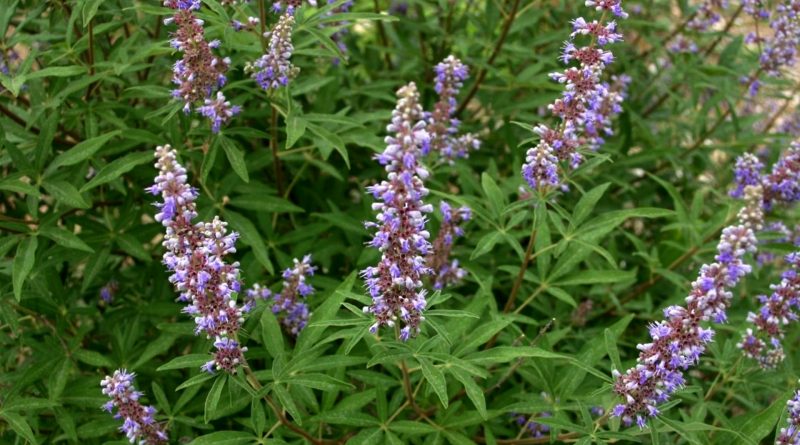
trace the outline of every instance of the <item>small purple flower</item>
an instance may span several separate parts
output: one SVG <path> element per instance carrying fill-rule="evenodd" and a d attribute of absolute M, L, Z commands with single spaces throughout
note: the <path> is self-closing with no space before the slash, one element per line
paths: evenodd
<path fill-rule="evenodd" d="M 272 30 L 264 35 L 269 38 L 267 53 L 253 63 L 246 66 L 245 70 L 253 73 L 252 76 L 263 90 L 277 89 L 286 86 L 292 78 L 296 76 L 299 71 L 290 61 L 294 48 L 292 42 L 292 28 L 295 22 L 294 18 L 289 12 L 281 16 Z"/>
<path fill-rule="evenodd" d="M 762 172 L 764 165 L 756 156 L 749 153 L 745 153 L 736 160 L 734 171 L 734 181 L 737 187 L 729 193 L 732 197 L 741 198 L 744 194 L 744 188 L 749 185 L 755 185 L 760 184 L 762 177 Z"/>
<path fill-rule="evenodd" d="M 119 284 L 116 280 L 112 279 L 105 285 L 100 289 L 100 296 L 102 300 L 105 304 L 111 304 L 115 295 L 119 289 Z"/>
<path fill-rule="evenodd" d="M 273 2 L 272 11 L 276 13 L 281 13 L 285 12 L 286 14 L 293 15 L 300 6 L 302 6 L 303 2 L 302 0 L 278 0 Z M 308 4 L 315 7 L 317 6 L 317 0 L 307 0 Z"/>
<path fill-rule="evenodd" d="M 707 31 L 722 19 L 720 12 L 728 7 L 728 0 L 705 0 L 697 8 L 694 18 L 688 22 L 687 27 L 690 29 L 697 31 Z"/>
<path fill-rule="evenodd" d="M 237 105 L 233 105 L 233 107 L 229 101 L 227 101 L 223 93 L 218 91 L 217 94 L 216 99 L 206 98 L 203 106 L 199 108 L 200 114 L 208 118 L 212 123 L 212 132 L 217 134 L 220 130 L 222 125 L 227 124 L 231 118 L 241 112 L 241 107 Z"/>
<path fill-rule="evenodd" d="M 429 174 L 419 160 L 429 139 L 416 85 L 411 82 L 397 91 L 398 101 L 387 130 L 391 134 L 385 138 L 387 148 L 375 158 L 386 170 L 388 179 L 367 188 L 377 201 L 371 207 L 378 212 L 377 221 L 364 223 L 368 229 L 376 229 L 373 238 L 368 244 L 378 249 L 382 255 L 377 266 L 366 267 L 362 272 L 368 292 L 374 302 L 363 310 L 374 314 L 376 321 L 369 331 L 376 333 L 380 326 L 394 326 L 398 319 L 405 325 L 400 332 L 400 340 L 406 340 L 419 332 L 426 303 L 422 279 L 433 271 L 426 265 L 425 257 L 431 252 L 430 234 L 425 228 L 427 220 L 426 213 L 432 212 L 433 207 L 422 200 L 429 194 L 423 183 Z"/>
<path fill-rule="evenodd" d="M 457 259 L 450 259 L 454 238 L 464 236 L 463 224 L 471 219 L 471 209 L 465 206 L 455 210 L 445 201 L 441 201 L 440 208 L 443 219 L 439 232 L 433 243 L 433 248 L 427 259 L 427 263 L 434 276 L 434 289 L 440 290 L 447 286 L 456 284 L 461 281 L 466 274 L 465 270 L 461 268 Z"/>
<path fill-rule="evenodd" d="M 114 414 L 114 418 L 124 420 L 120 430 L 124 432 L 131 443 L 137 443 L 145 445 L 155 445 L 167 443 L 168 437 L 162 425 L 155 420 L 156 411 L 154 407 L 142 405 L 139 400 L 143 394 L 135 389 L 133 385 L 135 374 L 122 369 L 114 372 L 113 376 L 107 376 L 101 381 L 102 393 L 110 398 L 110 401 L 103 405 L 102 409 L 110 413 L 116 408 L 117 412 Z"/>
<path fill-rule="evenodd" d="M 775 445 L 800 445 L 800 390 L 795 392 L 793 397 L 787 401 L 787 409 L 788 413 L 787 420 L 788 426 L 781 429 L 777 435 Z"/>

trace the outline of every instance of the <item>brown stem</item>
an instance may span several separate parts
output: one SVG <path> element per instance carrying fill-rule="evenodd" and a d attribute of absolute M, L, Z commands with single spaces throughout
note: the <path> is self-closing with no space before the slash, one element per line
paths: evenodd
<path fill-rule="evenodd" d="M 791 92 L 785 100 L 785 101 L 781 108 L 775 113 L 773 115 L 761 131 L 763 133 L 768 133 L 772 128 L 780 117 L 787 109 L 790 105 L 795 96 L 800 90 L 800 82 L 798 82 L 794 89 Z"/>
<path fill-rule="evenodd" d="M 520 0 L 508 0 L 512 2 L 511 10 L 504 22 L 500 35 L 488 60 L 485 67 L 481 68 L 478 73 L 475 81 L 472 85 L 469 91 L 460 104 L 455 114 L 456 116 L 460 115 L 477 92 L 485 78 L 487 74 L 487 67 L 492 65 L 501 51 L 511 27 L 517 15 L 517 12 L 520 4 Z"/>
<path fill-rule="evenodd" d="M 409 372 L 404 360 L 400 360 L 400 368 L 402 373 L 403 383 L 403 388 L 406 395 L 407 400 L 409 404 L 419 417 L 427 417 L 426 413 L 420 409 L 420 407 L 416 404 L 414 394 L 410 380 Z"/>
<path fill-rule="evenodd" d="M 693 256 L 707 243 L 718 236 L 719 230 L 714 230 L 702 240 L 699 244 L 692 247 L 669 264 L 666 270 L 671 271 L 676 269 Z M 662 274 L 655 274 L 646 281 L 637 285 L 634 289 L 619 300 L 620 306 L 637 298 L 664 278 Z M 616 305 L 608 305 L 599 316 L 607 315 L 613 311 Z M 727 226 L 732 218 L 727 218 L 722 227 Z"/>
<path fill-rule="evenodd" d="M 661 46 L 653 46 L 648 49 L 642 53 L 636 58 L 643 59 L 649 56 L 651 52 L 658 48 L 665 47 L 667 43 L 679 34 L 683 32 L 688 25 L 697 15 L 697 11 L 695 11 L 691 14 L 677 27 L 666 37 L 662 41 Z"/>
<path fill-rule="evenodd" d="M 522 283 L 530 261 L 535 243 L 537 231 L 536 230 L 536 224 L 534 220 L 533 228 L 531 232 L 523 261 L 518 274 L 512 287 L 512 289 L 508 299 L 503 309 L 503 313 L 508 313 L 514 306 L 517 295 Z"/>
<path fill-rule="evenodd" d="M 711 54 L 721 41 L 728 33 L 743 9 L 743 5 L 740 5 L 726 25 L 724 29 L 720 34 L 702 53 L 704 57 L 706 57 Z M 676 83 L 672 85 L 669 92 L 665 93 L 662 95 L 642 113 L 642 117 L 648 117 L 664 103 L 668 99 L 670 94 L 677 92 L 681 85 Z M 694 16 L 693 14 L 685 23 L 688 23 Z M 656 75 L 657 79 L 663 70 Z M 651 82 L 655 80 L 656 79 L 652 79 Z"/>
<path fill-rule="evenodd" d="M 744 3 L 742 3 L 733 14 L 728 22 L 725 27 L 720 34 L 704 52 L 702 56 L 707 56 L 711 54 L 716 48 L 725 36 L 727 36 L 731 28 L 742 11 L 744 7 Z"/>

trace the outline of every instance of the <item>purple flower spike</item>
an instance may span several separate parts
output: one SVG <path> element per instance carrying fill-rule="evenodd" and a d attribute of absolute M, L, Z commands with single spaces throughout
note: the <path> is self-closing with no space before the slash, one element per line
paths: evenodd
<path fill-rule="evenodd" d="M 443 220 L 437 236 L 433 243 L 433 252 L 428 256 L 427 263 L 434 275 L 434 289 L 440 290 L 447 286 L 456 284 L 461 281 L 466 274 L 465 270 L 461 268 L 457 259 L 450 259 L 454 239 L 464 235 L 463 224 L 471 219 L 471 208 L 464 207 L 454 210 L 447 202 L 443 201 L 439 204 Z"/>
<path fill-rule="evenodd" d="M 776 445 L 800 445 L 800 390 L 798 390 L 791 399 L 787 401 L 787 409 L 788 413 L 787 420 L 788 426 L 781 429 L 776 438 Z"/>
<path fill-rule="evenodd" d="M 464 82 L 468 78 L 469 72 L 468 67 L 455 57 L 451 55 L 435 66 L 435 90 L 439 96 L 439 101 L 435 104 L 433 113 L 425 113 L 425 119 L 427 123 L 427 130 L 430 136 L 430 144 L 422 150 L 424 155 L 431 151 L 437 153 L 451 164 L 458 158 L 467 158 L 471 150 L 476 150 L 480 148 L 480 142 L 474 134 L 468 134 L 457 136 L 460 124 L 459 120 L 455 118 L 457 103 L 456 98 Z"/>
<path fill-rule="evenodd" d="M 190 113 L 192 105 L 211 97 L 213 92 L 225 85 L 227 81 L 226 73 L 230 64 L 229 59 L 216 56 L 210 51 L 219 45 L 219 41 L 207 42 L 204 36 L 203 21 L 194 15 L 193 11 L 200 8 L 200 0 L 165 0 L 164 6 L 175 9 L 175 14 L 164 22 L 167 24 L 174 23 L 178 29 L 173 35 L 170 43 L 173 48 L 183 53 L 183 57 L 173 65 L 173 83 L 178 86 L 172 91 L 173 97 L 183 100 L 185 113 Z"/>
<path fill-rule="evenodd" d="M 137 443 L 147 445 L 155 445 L 167 443 L 168 437 L 162 425 L 155 420 L 156 411 L 154 407 L 142 405 L 139 400 L 143 394 L 135 389 L 133 385 L 135 374 L 122 369 L 114 372 L 113 376 L 107 376 L 101 381 L 102 393 L 110 398 L 110 401 L 103 405 L 102 409 L 110 413 L 116 408 L 117 412 L 113 415 L 115 419 L 124 419 L 120 431 L 124 432 L 131 443 Z"/>
<path fill-rule="evenodd" d="M 295 22 L 294 18 L 289 12 L 281 16 L 273 29 L 264 36 L 269 38 L 267 53 L 253 63 L 246 66 L 245 70 L 253 73 L 252 76 L 263 90 L 277 89 L 286 86 L 299 71 L 290 61 L 294 48 L 292 42 L 292 28 Z"/>
<path fill-rule="evenodd" d="M 785 261 L 791 268 L 783 273 L 781 281 L 776 285 L 771 286 L 772 292 L 770 296 L 762 295 L 757 298 L 762 305 L 758 313 L 748 313 L 747 322 L 754 324 L 752 328 L 748 328 L 737 346 L 741 349 L 746 357 L 756 360 L 762 368 L 767 369 L 775 368 L 786 357 L 781 342 L 784 336 L 784 326 L 798 319 L 797 309 L 800 304 L 800 253 L 796 252 L 786 256 Z"/>
<path fill-rule="evenodd" d="M 769 76 L 779 77 L 783 68 L 795 66 L 800 45 L 800 0 L 782 0 L 777 6 L 770 26 L 774 35 L 766 41 L 760 59 L 761 67 Z"/>
<path fill-rule="evenodd" d="M 760 228 L 760 222 L 749 219 L 724 229 L 717 247 L 716 262 L 702 266 L 698 278 L 692 284 L 692 290 L 685 300 L 686 306 L 670 306 L 664 310 L 665 320 L 654 323 L 650 326 L 651 342 L 637 345 L 640 353 L 636 366 L 622 373 L 614 369 L 614 391 L 623 399 L 613 410 L 611 415 L 621 418 L 624 424 L 630 425 L 635 421 L 642 429 L 646 424 L 646 419 L 659 414 L 658 406 L 667 401 L 673 393 L 685 384 L 683 372 L 698 362 L 706 347 L 713 340 L 714 330 L 701 325 L 708 322 L 721 323 L 727 320 L 726 311 L 732 297 L 731 289 L 752 269 L 743 259 L 746 253 L 756 251 L 757 243 L 754 232 Z M 758 187 L 749 186 L 746 192 L 751 198 L 746 203 L 754 209 L 743 210 L 740 214 L 749 217 L 759 214 L 761 201 Z"/>
<path fill-rule="evenodd" d="M 316 291 L 307 281 L 308 277 L 313 276 L 317 268 L 311 264 L 311 255 L 305 255 L 301 261 L 295 258 L 293 267 L 286 269 L 283 273 L 283 287 L 281 293 L 273 295 L 274 301 L 272 308 L 273 312 L 281 314 L 281 321 L 286 330 L 293 336 L 297 336 L 306 325 L 310 314 L 307 305 L 301 301 Z"/>
<path fill-rule="evenodd" d="M 147 190 L 155 195 L 161 194 L 163 202 L 156 204 L 160 211 L 154 216 L 165 228 L 166 233 L 162 244 L 166 249 L 162 260 L 171 274 L 169 280 L 179 295 L 178 299 L 189 304 L 182 311 L 194 318 L 196 325 L 195 334 L 203 333 L 209 338 L 216 338 L 215 368 L 235 373 L 235 365 L 242 362 L 242 353 L 246 350 L 233 340 L 241 327 L 244 309 L 233 299 L 234 294 L 240 292 L 239 262 L 225 263 L 225 257 L 236 252 L 235 244 L 239 234 L 227 231 L 227 224 L 216 217 L 210 222 L 192 222 L 197 215 L 195 200 L 198 192 L 187 184 L 186 169 L 178 163 L 176 151 L 167 145 L 157 147 L 155 154 L 157 161 L 155 165 L 159 172 L 154 185 Z M 229 350 L 237 349 L 238 353 Z M 235 361 L 231 357 L 240 359 Z"/>
<path fill-rule="evenodd" d="M 612 77 L 611 83 L 601 81 L 606 67 L 614 60 L 613 54 L 604 47 L 622 40 L 622 36 L 618 31 L 616 22 L 590 21 L 580 17 L 572 21 L 572 32 L 560 58 L 565 63 L 576 62 L 580 65 L 549 75 L 552 79 L 564 85 L 565 90 L 561 97 L 547 107 L 550 113 L 560 119 L 561 123 L 554 129 L 539 124 L 534 130 L 540 137 L 539 144 L 528 150 L 525 163 L 522 168 L 522 175 L 531 188 L 542 190 L 557 188 L 565 189 L 559 174 L 559 163 L 564 162 L 572 169 L 578 168 L 584 161 L 580 148 L 596 151 L 605 141 L 606 137 L 612 135 L 612 118 L 622 111 L 621 104 L 626 95 L 626 91 L 631 79 L 627 76 Z M 621 18 L 628 17 L 621 7 L 621 0 L 586 0 L 586 5 L 604 13 L 609 12 Z M 574 40 L 579 37 L 592 38 L 588 46 L 577 46 Z"/>
<path fill-rule="evenodd" d="M 365 311 L 374 314 L 376 322 L 369 330 L 375 334 L 380 326 L 394 326 L 399 318 L 404 325 L 399 337 L 404 341 L 419 332 L 426 303 L 422 277 L 433 273 L 426 263 L 426 257 L 431 251 L 430 235 L 425 227 L 427 220 L 425 214 L 433 211 L 433 207 L 422 200 L 429 194 L 423 183 L 429 174 L 419 160 L 423 149 L 429 142 L 417 89 L 415 83 L 410 83 L 397 91 L 398 102 L 387 130 L 391 135 L 386 137 L 387 146 L 383 153 L 376 156 L 376 160 L 383 166 L 388 174 L 388 179 L 367 188 L 377 201 L 371 207 L 378 212 L 377 222 L 367 222 L 365 227 L 376 230 L 370 245 L 378 249 L 382 255 L 378 265 L 364 269 L 361 274 L 373 302 Z"/>

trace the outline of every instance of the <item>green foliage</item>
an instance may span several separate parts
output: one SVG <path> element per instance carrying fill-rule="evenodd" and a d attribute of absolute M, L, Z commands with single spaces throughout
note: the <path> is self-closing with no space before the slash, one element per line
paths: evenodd
<path fill-rule="evenodd" d="M 288 86 L 267 95 L 242 68 L 263 53 L 259 32 L 234 32 L 229 21 L 259 14 L 260 0 L 229 5 L 207 0 L 198 14 L 205 22 L 207 38 L 222 40 L 219 53 L 233 59 L 225 94 L 244 110 L 216 135 L 202 116 L 184 113 L 170 94 L 171 67 L 177 55 L 167 42 L 174 29 L 161 22 L 171 12 L 153 0 L 4 0 L 0 12 L 0 55 L 11 70 L 0 78 L 0 443 L 123 443 L 118 421 L 101 410 L 100 379 L 121 367 L 137 373 L 137 384 L 176 444 L 504 444 L 573 441 L 580 443 L 768 443 L 785 420 L 785 403 L 797 380 L 798 349 L 789 346 L 785 363 L 767 375 L 736 348 L 748 314 L 781 273 L 780 263 L 759 264 L 738 290 L 729 318 L 685 386 L 645 429 L 627 428 L 611 416 L 591 414 L 592 408 L 612 409 L 617 402 L 610 371 L 632 367 L 650 322 L 661 319 L 663 306 L 682 303 L 700 265 L 711 260 L 720 230 L 732 221 L 739 206 L 728 195 L 734 157 L 764 147 L 771 162 L 788 145 L 789 135 L 762 129 L 796 90 L 791 77 L 766 80 L 759 101 L 747 101 L 739 80 L 758 69 L 758 46 L 746 44 L 740 32 L 684 32 L 710 54 L 668 53 L 665 37 L 697 7 L 689 2 L 641 1 L 644 10 L 619 23 L 626 41 L 612 46 L 616 59 L 610 70 L 634 79 L 613 135 L 580 169 L 567 173 L 569 190 L 544 196 L 526 190 L 520 172 L 533 125 L 550 120 L 540 112 L 563 88 L 549 79 L 575 16 L 590 14 L 581 1 L 391 1 L 408 7 L 389 11 L 390 0 L 358 1 L 350 13 L 325 15 L 332 7 L 299 9 L 292 60 L 301 72 Z M 419 85 L 426 111 L 435 103 L 433 66 L 452 52 L 470 66 L 471 76 L 458 99 L 476 93 L 457 117 L 482 140 L 482 149 L 450 165 L 432 162 L 428 201 L 470 206 L 474 216 L 452 252 L 469 273 L 462 284 L 430 294 L 420 336 L 403 343 L 388 329 L 371 335 L 372 316 L 362 311 L 371 301 L 357 272 L 378 261 L 362 222 L 375 218 L 366 188 L 386 175 L 373 156 L 381 151 L 397 88 L 411 80 Z M 248 346 L 248 369 L 233 375 L 203 373 L 213 342 L 195 335 L 161 264 L 163 227 L 153 219 L 153 149 L 166 143 L 176 148 L 198 195 L 200 219 L 221 216 L 240 237 L 236 253 L 245 286 L 260 282 L 279 290 L 282 270 L 309 252 L 318 266 L 309 324 L 296 338 L 286 333 L 269 304 L 261 303 L 247 317 L 239 339 Z M 530 441 L 515 415 L 549 427 L 549 437 Z M 793 251 L 787 242 L 763 246 L 777 255 Z M 346 54 L 330 37 L 346 27 Z M 109 303 L 99 296 L 111 282 L 118 287 Z M 775 214 L 792 227 L 795 210 Z M 785 344 L 796 345 L 798 330 L 790 327 Z M 443 221 L 436 215 L 428 224 L 434 236 Z M 9 49 L 22 55 L 11 62 Z"/>

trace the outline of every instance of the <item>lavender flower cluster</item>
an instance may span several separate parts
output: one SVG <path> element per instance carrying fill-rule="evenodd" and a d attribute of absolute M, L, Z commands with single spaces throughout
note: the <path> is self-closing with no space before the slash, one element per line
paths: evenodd
<path fill-rule="evenodd" d="M 776 445 L 800 445 L 800 390 L 795 392 L 793 397 L 787 401 L 787 409 L 788 413 L 787 420 L 788 426 L 781 429 L 776 438 Z"/>
<path fill-rule="evenodd" d="M 202 101 L 203 105 L 196 110 L 212 121 L 212 131 L 218 132 L 223 124 L 227 124 L 233 116 L 241 112 L 241 107 L 231 105 L 221 92 L 217 92 L 216 99 L 212 99 L 213 92 L 223 87 L 227 82 L 226 73 L 230 64 L 230 59 L 215 56 L 211 50 L 219 47 L 221 41 L 206 42 L 204 34 L 203 21 L 195 16 L 194 11 L 200 9 L 200 0 L 165 0 L 163 5 L 175 10 L 174 16 L 164 20 L 165 24 L 174 24 L 178 27 L 169 44 L 175 49 L 183 53 L 182 58 L 175 63 L 173 69 L 173 81 L 177 86 L 173 91 L 173 96 L 184 101 L 184 112 L 189 113 L 192 105 Z"/>
<path fill-rule="evenodd" d="M 445 200 L 439 204 L 443 220 L 436 238 L 433 243 L 433 250 L 426 261 L 434 276 L 433 288 L 439 290 L 447 286 L 455 284 L 462 280 L 466 274 L 465 270 L 461 268 L 457 259 L 450 259 L 454 238 L 464 236 L 463 224 L 469 221 L 471 217 L 471 209 L 465 206 L 454 210 Z"/>
<path fill-rule="evenodd" d="M 770 25 L 774 35 L 766 42 L 760 58 L 761 67 L 768 74 L 775 77 L 780 76 L 782 68 L 794 66 L 797 58 L 798 46 L 800 46 L 800 0 L 783 0 L 777 6 Z"/>
<path fill-rule="evenodd" d="M 542 124 L 533 129 L 540 137 L 539 143 L 527 151 L 525 163 L 522 168 L 522 175 L 531 188 L 538 190 L 550 188 L 565 188 L 559 176 L 559 162 L 568 161 L 569 167 L 575 169 L 583 163 L 583 157 L 579 149 L 584 146 L 595 152 L 604 141 L 604 136 L 612 134 L 611 119 L 621 111 L 621 105 L 630 77 L 622 76 L 615 79 L 613 85 L 600 81 L 605 69 L 613 60 L 613 53 L 603 48 L 622 39 L 615 21 L 604 22 L 606 15 L 610 13 L 620 18 L 628 17 L 621 6 L 621 0 L 586 0 L 585 4 L 603 13 L 601 20 L 588 21 L 581 17 L 573 20 L 573 31 L 560 59 L 566 64 L 574 60 L 579 63 L 579 67 L 571 67 L 562 72 L 551 74 L 551 78 L 565 85 L 565 93 L 547 108 L 562 121 L 557 128 L 552 129 Z M 574 40 L 579 35 L 592 37 L 588 46 L 577 47 Z"/>
<path fill-rule="evenodd" d="M 380 326 L 395 326 L 399 318 L 404 325 L 399 334 L 401 339 L 405 340 L 418 333 L 420 324 L 424 319 L 422 313 L 426 306 L 425 290 L 422 279 L 432 272 L 426 263 L 426 257 L 431 250 L 430 235 L 426 228 L 427 218 L 425 214 L 433 211 L 433 206 L 422 201 L 429 193 L 423 182 L 430 174 L 420 161 L 423 151 L 430 142 L 416 85 L 412 82 L 397 90 L 398 101 L 387 129 L 390 135 L 386 137 L 387 148 L 375 158 L 386 170 L 388 179 L 367 188 L 377 202 L 372 205 L 373 209 L 379 212 L 375 222 L 366 222 L 365 227 L 376 230 L 370 245 L 381 252 L 381 258 L 377 266 L 368 267 L 362 271 L 366 287 L 374 302 L 363 310 L 374 314 L 376 321 L 369 331 L 375 334 Z"/>
<path fill-rule="evenodd" d="M 752 324 L 753 328 L 748 328 L 737 345 L 743 352 L 746 357 L 756 360 L 762 368 L 767 369 L 774 368 L 786 358 L 781 341 L 784 336 L 784 326 L 798 319 L 797 309 L 800 304 L 800 276 L 797 271 L 800 267 L 800 253 L 795 252 L 786 256 L 786 261 L 791 268 L 783 273 L 779 284 L 771 286 L 772 292 L 770 296 L 762 295 L 758 297 L 761 306 L 757 314 L 750 312 L 746 320 Z"/>
<path fill-rule="evenodd" d="M 135 375 L 123 369 L 114 371 L 113 376 L 107 376 L 101 381 L 102 393 L 111 399 L 101 408 L 112 414 L 116 407 L 115 419 L 124 419 L 120 431 L 124 432 L 131 443 L 137 443 L 145 445 L 156 445 L 168 442 L 168 437 L 163 428 L 155 419 L 156 409 L 151 406 L 145 406 L 139 401 L 143 394 L 135 389 L 133 382 Z"/>
<path fill-rule="evenodd" d="M 730 194 L 735 197 L 741 197 L 742 191 L 746 186 L 760 184 L 764 193 L 764 209 L 769 210 L 776 204 L 790 204 L 800 200 L 800 140 L 796 140 L 790 144 L 788 149 L 773 166 L 769 174 L 762 173 L 764 165 L 757 157 L 751 154 L 744 154 L 737 159 L 734 171 L 734 179 L 736 187 Z"/>
<path fill-rule="evenodd" d="M 239 262 L 225 263 L 225 257 L 236 252 L 235 243 L 239 234 L 227 231 L 227 224 L 216 217 L 210 222 L 192 223 L 197 214 L 195 200 L 198 194 L 196 189 L 187 184 L 186 169 L 178 163 L 176 152 L 169 145 L 156 147 L 155 155 L 157 160 L 155 165 L 159 172 L 154 185 L 147 190 L 154 195 L 161 195 L 163 202 L 156 204 L 159 210 L 155 217 L 165 228 L 165 236 L 162 244 L 166 249 L 162 260 L 171 273 L 169 280 L 179 294 L 178 300 L 189 304 L 182 311 L 195 318 L 196 325 L 195 334 L 204 333 L 209 338 L 215 338 L 214 345 L 216 349 L 213 359 L 202 367 L 207 371 L 222 370 L 233 373 L 244 360 L 243 354 L 247 348 L 241 347 L 235 339 L 243 321 L 244 311 L 233 298 L 233 294 L 240 291 Z"/>
<path fill-rule="evenodd" d="M 295 22 L 294 16 L 288 12 L 281 16 L 271 31 L 265 33 L 264 37 L 269 38 L 267 52 L 254 62 L 248 64 L 245 68 L 245 72 L 251 72 L 253 77 L 262 89 L 266 90 L 277 89 L 287 85 L 291 79 L 297 75 L 299 69 L 292 64 L 290 59 L 294 50 L 292 42 L 292 28 Z"/>
<path fill-rule="evenodd" d="M 314 275 L 316 267 L 311 265 L 311 255 L 305 255 L 301 261 L 295 258 L 293 267 L 286 269 L 283 273 L 283 291 L 275 296 L 275 302 L 272 308 L 273 312 L 282 314 L 282 322 L 284 326 L 291 334 L 296 336 L 306 325 L 310 314 L 307 305 L 298 299 L 305 298 L 314 293 L 314 288 L 307 282 L 307 278 Z"/>
<path fill-rule="evenodd" d="M 635 422 L 643 428 L 648 417 L 659 414 L 658 405 L 668 401 L 672 393 L 684 385 L 683 372 L 698 362 L 708 343 L 712 341 L 715 330 L 701 326 L 704 322 L 724 323 L 727 318 L 726 311 L 732 297 L 731 290 L 752 268 L 742 260 L 747 253 L 756 251 L 757 241 L 754 233 L 762 227 L 759 215 L 763 218 L 759 186 L 749 186 L 746 192 L 748 205 L 740 211 L 738 224 L 723 229 L 714 263 L 702 265 L 698 279 L 694 281 L 685 306 L 669 306 L 664 311 L 665 320 L 651 324 L 649 328 L 651 342 L 637 345 L 640 352 L 636 366 L 622 373 L 614 369 L 614 391 L 624 400 L 611 411 L 613 416 L 620 417 L 627 426 Z"/>
<path fill-rule="evenodd" d="M 272 11 L 276 13 L 283 13 L 293 15 L 300 6 L 302 6 L 303 2 L 302 0 L 279 0 L 273 2 Z M 308 4 L 315 7 L 317 6 L 317 0 L 307 0 Z"/>
<path fill-rule="evenodd" d="M 111 304 L 115 295 L 119 289 L 119 284 L 116 280 L 112 279 L 103 286 L 100 290 L 100 297 L 102 301 L 106 304 Z"/>
<path fill-rule="evenodd" d="M 529 436 L 533 438 L 541 438 L 551 431 L 549 425 L 536 422 L 533 418 L 539 418 L 543 417 L 545 418 L 552 417 L 552 413 L 545 411 L 530 417 L 523 414 L 518 414 L 512 413 L 515 422 L 520 428 L 524 428 Z"/>
<path fill-rule="evenodd" d="M 713 26 L 721 20 L 721 16 L 720 12 L 728 8 L 729 4 L 728 0 L 705 0 L 700 4 L 696 10 L 695 15 L 687 24 L 687 28 L 697 31 L 707 31 Z"/>
<path fill-rule="evenodd" d="M 437 153 L 444 159 L 452 164 L 456 158 L 467 158 L 470 150 L 476 150 L 480 148 L 480 140 L 474 135 L 470 133 L 458 136 L 460 122 L 455 116 L 457 105 L 456 98 L 464 82 L 468 78 L 469 70 L 458 58 L 451 55 L 435 66 L 435 90 L 440 97 L 432 112 L 425 112 L 425 118 L 431 141 L 423 154 L 427 154 L 431 151 Z"/>

